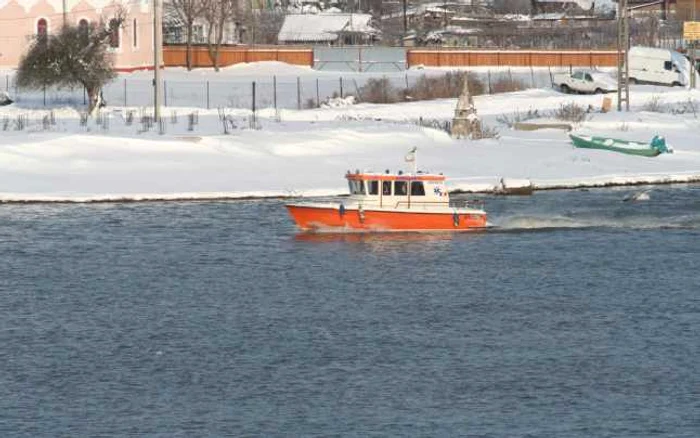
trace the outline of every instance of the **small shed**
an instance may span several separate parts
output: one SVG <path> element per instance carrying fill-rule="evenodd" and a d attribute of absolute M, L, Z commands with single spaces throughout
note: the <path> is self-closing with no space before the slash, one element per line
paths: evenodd
<path fill-rule="evenodd" d="M 344 45 L 371 44 L 379 39 L 380 31 L 372 23 L 372 16 L 368 14 L 342 13 L 320 13 L 318 14 L 291 14 L 286 16 L 278 37 L 278 43 L 283 44 L 311 44 Z"/>

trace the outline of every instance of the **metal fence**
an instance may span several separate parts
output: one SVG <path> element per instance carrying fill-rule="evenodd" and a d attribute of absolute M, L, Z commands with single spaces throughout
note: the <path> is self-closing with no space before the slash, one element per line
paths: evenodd
<path fill-rule="evenodd" d="M 433 71 L 426 73 L 419 70 L 413 70 L 398 73 L 374 74 L 342 74 L 337 76 L 321 73 L 317 76 L 304 76 L 296 77 L 286 76 L 262 78 L 232 78 L 228 80 L 163 80 L 164 102 L 165 107 L 220 108 L 247 108 L 302 109 L 318 107 L 331 98 L 353 96 L 363 101 L 363 88 L 370 80 L 385 79 L 389 86 L 398 90 L 410 90 L 422 76 L 438 76 L 445 73 Z M 512 88 L 541 88 L 551 86 L 552 74 L 570 69 L 562 68 L 502 68 L 469 70 L 480 81 L 486 93 L 497 93 L 510 83 Z M 82 88 L 47 88 L 43 90 L 25 90 L 17 88 L 12 75 L 5 75 L 0 84 L 0 90 L 5 89 L 19 106 L 30 107 L 82 106 L 87 104 L 87 96 Z M 153 105 L 153 89 L 152 80 L 131 78 L 124 74 L 103 88 L 103 96 L 108 106 L 123 107 L 149 107 Z"/>
<path fill-rule="evenodd" d="M 406 68 L 406 49 L 399 47 L 365 46 L 347 47 L 331 47 L 315 46 L 313 51 L 314 63 L 314 69 L 322 71 L 372 72 L 391 72 L 404 71 Z"/>

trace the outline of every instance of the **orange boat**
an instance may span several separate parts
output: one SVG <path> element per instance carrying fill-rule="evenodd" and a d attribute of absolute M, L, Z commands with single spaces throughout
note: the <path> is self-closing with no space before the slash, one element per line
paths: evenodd
<path fill-rule="evenodd" d="M 394 173 L 355 172 L 346 174 L 349 186 L 350 196 L 338 203 L 294 203 L 285 205 L 299 228 L 305 231 L 360 231 L 371 232 L 404 231 L 467 231 L 486 227 L 487 217 L 486 213 L 480 205 L 451 206 L 444 175 L 418 172 L 406 174 L 402 172 Z"/>

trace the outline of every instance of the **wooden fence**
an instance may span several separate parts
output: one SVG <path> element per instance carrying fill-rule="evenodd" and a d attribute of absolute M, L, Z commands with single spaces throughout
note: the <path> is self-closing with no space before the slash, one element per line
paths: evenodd
<path fill-rule="evenodd" d="M 313 66 L 313 48 L 264 47 L 222 46 L 219 52 L 219 66 L 225 66 L 242 63 L 265 61 L 278 61 L 290 64 L 309 66 Z M 186 46 L 163 46 L 163 61 L 165 66 L 186 66 Z M 206 46 L 192 46 L 192 67 L 212 67 L 213 65 Z"/>
<path fill-rule="evenodd" d="M 591 67 L 595 66 L 604 67 L 617 66 L 617 51 L 576 51 L 572 50 L 564 51 L 555 50 L 547 51 L 512 50 L 506 51 L 464 50 L 439 50 L 409 49 L 407 53 L 407 63 L 409 67 L 420 65 L 438 67 L 502 66 L 515 67 L 534 67 L 559 66 Z"/>
<path fill-rule="evenodd" d="M 565 50 L 538 51 L 526 50 L 470 50 L 448 49 L 407 49 L 406 58 L 407 68 L 421 65 L 433 67 L 478 67 L 483 66 L 494 67 L 498 66 L 515 67 L 569 67 L 612 67 L 617 65 L 617 51 L 587 51 Z M 252 47 L 240 46 L 225 46 L 220 49 L 219 58 L 219 66 L 225 66 L 240 63 L 264 61 L 278 61 L 296 65 L 314 66 L 314 55 L 312 47 L 293 48 L 282 46 Z M 165 66 L 186 66 L 186 50 L 184 46 L 165 46 L 163 50 L 163 58 Z M 192 59 L 193 67 L 211 67 L 212 63 L 207 48 L 203 46 L 193 46 L 192 51 Z"/>

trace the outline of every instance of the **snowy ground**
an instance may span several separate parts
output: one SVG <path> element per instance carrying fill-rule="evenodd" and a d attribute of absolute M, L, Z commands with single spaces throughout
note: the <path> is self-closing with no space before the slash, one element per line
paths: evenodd
<path fill-rule="evenodd" d="M 0 200 L 4 201 L 209 198 L 258 196 L 331 195 L 346 193 L 344 174 L 349 169 L 381 170 L 404 168 L 404 153 L 418 145 L 420 168 L 447 174 L 450 188 L 476 192 L 492 189 L 501 177 L 510 180 L 529 180 L 538 188 L 567 187 L 646 182 L 683 182 L 700 180 L 700 121 L 691 109 L 700 112 L 700 92 L 677 88 L 634 86 L 631 93 L 632 113 L 599 113 L 603 96 L 565 95 L 547 88 L 490 96 L 478 96 L 474 101 L 484 124 L 499 130 L 500 138 L 475 141 L 453 140 L 442 130 L 418 126 L 417 120 L 445 122 L 451 119 L 457 99 L 383 105 L 369 104 L 345 105 L 309 110 L 260 110 L 253 130 L 250 110 L 239 109 L 226 110 L 230 134 L 225 134 L 219 111 L 184 107 L 164 109 L 167 120 L 161 135 L 157 126 L 145 132 L 139 121 L 140 108 L 110 107 L 106 113 L 109 120 L 108 130 L 92 121 L 81 127 L 77 110 L 67 107 L 53 109 L 55 124 L 51 124 L 49 110 L 13 105 L 0 108 Z M 630 156 L 604 151 L 574 149 L 564 131 L 551 129 L 529 132 L 512 130 L 498 120 L 535 109 L 541 116 L 571 101 L 593 108 L 588 120 L 575 126 L 575 131 L 648 142 L 656 134 L 664 135 L 676 153 L 652 158 Z M 199 123 L 189 132 L 186 115 L 197 110 Z M 254 77 L 260 66 L 241 67 L 240 74 Z M 16 131 L 19 115 L 26 116 L 29 127 Z M 135 113 L 133 124 L 126 124 L 129 110 Z M 665 112 L 650 112 L 653 106 L 662 106 Z M 199 81 L 202 71 L 190 75 Z M 684 114 L 669 113 L 684 109 Z"/>

